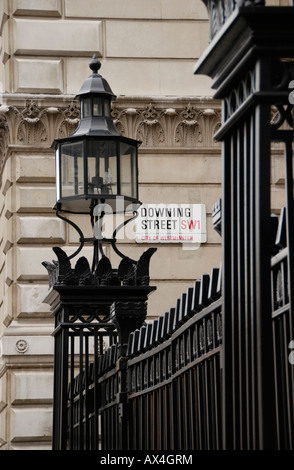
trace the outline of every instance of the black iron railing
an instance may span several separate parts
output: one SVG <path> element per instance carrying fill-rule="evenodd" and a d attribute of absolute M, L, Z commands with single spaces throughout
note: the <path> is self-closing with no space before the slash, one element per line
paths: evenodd
<path fill-rule="evenodd" d="M 118 356 L 119 345 L 113 345 L 98 359 L 99 367 L 97 378 L 99 412 L 101 421 L 101 449 L 107 450 L 128 449 L 138 450 L 203 449 L 222 449 L 221 424 L 221 353 L 222 333 L 221 296 L 221 277 L 219 269 L 214 269 L 210 277 L 206 274 L 178 299 L 177 306 L 152 322 L 145 324 L 130 335 L 127 351 L 124 357 Z M 75 424 L 84 425 L 90 418 L 95 403 L 90 404 L 89 409 L 83 414 L 86 390 L 90 388 L 84 385 L 82 392 L 76 393 L 74 404 L 75 412 L 72 411 L 72 399 L 69 400 L 69 409 L 71 414 L 80 415 Z M 93 365 L 90 365 L 74 379 L 73 384 L 89 384 L 95 389 L 93 378 Z M 92 375 L 87 378 L 87 369 Z M 88 393 L 93 401 L 94 395 Z"/>
<path fill-rule="evenodd" d="M 173 450 L 220 449 L 222 444 L 221 433 L 221 373 L 220 362 L 221 340 L 221 301 L 216 301 L 191 318 L 171 334 L 170 338 L 160 337 L 142 353 L 136 350 L 135 357 L 128 360 L 128 369 L 129 391 L 128 397 L 130 409 L 129 444 L 130 449 L 153 450 Z"/>
<path fill-rule="evenodd" d="M 88 448 L 107 450 L 210 450 L 223 449 L 222 409 L 222 318 L 221 269 L 215 268 L 210 275 L 204 275 L 178 299 L 177 305 L 152 322 L 147 323 L 130 334 L 127 350 L 124 356 L 120 355 L 119 345 L 115 342 L 92 363 L 86 354 L 82 362 L 86 365 L 77 376 L 73 377 L 69 387 L 68 404 L 68 447 L 75 449 Z M 292 449 L 294 444 L 294 367 L 289 358 L 293 324 L 289 300 L 288 259 L 289 252 L 286 239 L 286 209 L 283 208 L 279 217 L 272 216 L 272 235 L 271 282 L 273 346 L 269 354 L 274 354 L 275 400 L 275 449 Z M 252 420 L 254 403 L 250 403 L 251 415 L 247 413 L 247 419 Z"/>

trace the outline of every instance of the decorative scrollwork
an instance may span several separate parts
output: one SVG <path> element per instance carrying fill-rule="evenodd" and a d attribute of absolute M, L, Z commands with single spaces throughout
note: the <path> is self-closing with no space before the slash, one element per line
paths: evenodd
<path fill-rule="evenodd" d="M 139 364 L 136 368 L 136 383 L 137 391 L 141 390 L 142 386 L 142 379 L 141 368 Z"/>
<path fill-rule="evenodd" d="M 199 330 L 199 348 L 200 354 L 204 354 L 205 350 L 205 340 L 204 325 L 200 325 Z"/>
<path fill-rule="evenodd" d="M 144 388 L 147 388 L 148 386 L 148 365 L 147 361 L 144 365 L 143 376 L 143 382 Z"/>
<path fill-rule="evenodd" d="M 271 128 L 275 131 L 282 129 L 284 129 L 293 130 L 294 114 L 293 106 L 289 104 L 285 106 L 281 105 L 279 105 L 273 106 L 271 110 Z"/>
<path fill-rule="evenodd" d="M 131 391 L 134 392 L 136 391 L 136 373 L 135 366 L 132 370 L 131 375 Z"/>
<path fill-rule="evenodd" d="M 197 143 L 201 143 L 203 139 L 201 130 L 199 126 L 199 123 L 197 119 L 197 111 L 189 104 L 182 113 L 182 118 L 181 122 L 177 125 L 175 133 L 175 142 L 177 143 L 181 142 L 183 146 L 193 146 L 197 144 Z"/>
<path fill-rule="evenodd" d="M 5 120 L 9 133 L 9 144 L 19 144 L 37 147 L 50 147 L 55 138 L 66 137 L 74 132 L 79 122 L 79 117 L 80 113 L 78 105 L 72 101 L 64 108 L 49 107 L 45 108 L 39 107 L 34 100 L 28 100 L 25 104 L 23 108 L 18 108 L 14 106 L 0 106 L 1 121 Z"/>
<path fill-rule="evenodd" d="M 194 329 L 192 337 L 192 351 L 193 359 L 195 359 L 197 357 L 198 347 L 197 335 L 197 331 L 198 330 Z"/>
<path fill-rule="evenodd" d="M 156 110 L 152 104 L 149 104 L 143 112 L 142 115 L 143 118 L 139 125 L 137 129 L 137 134 L 136 139 L 144 142 L 146 146 L 154 146 L 155 142 L 159 143 L 163 143 L 165 139 L 164 132 L 163 128 L 158 118 L 159 114 Z"/>
<path fill-rule="evenodd" d="M 246 75 L 240 82 L 237 88 L 232 90 L 228 96 L 224 101 L 224 113 L 223 118 L 224 122 L 225 122 L 234 115 L 234 114 L 251 95 L 257 91 L 256 75 L 254 70 L 249 70 Z"/>
<path fill-rule="evenodd" d="M 222 317 L 220 313 L 218 313 L 216 319 L 216 336 L 218 344 L 218 345 L 222 343 Z"/>
<path fill-rule="evenodd" d="M 172 353 L 170 349 L 168 352 L 167 368 L 167 372 L 168 378 L 172 375 Z"/>
<path fill-rule="evenodd" d="M 279 269 L 277 273 L 276 280 L 276 303 L 278 308 L 282 306 L 284 302 L 283 287 L 283 282 L 281 270 Z"/>
<path fill-rule="evenodd" d="M 149 380 L 151 387 L 154 383 L 154 364 L 153 359 L 150 364 L 149 373 Z"/>
<path fill-rule="evenodd" d="M 160 381 L 160 377 L 161 375 L 160 370 L 161 372 L 160 363 L 160 358 L 158 357 L 156 358 L 155 371 L 155 377 L 156 383 L 159 383 Z"/>
<path fill-rule="evenodd" d="M 167 376 L 167 366 L 166 361 L 167 363 L 166 358 L 166 353 L 164 350 L 162 357 L 162 362 L 161 360 L 162 366 L 161 368 L 162 372 L 162 380 L 165 380 Z"/>
<path fill-rule="evenodd" d="M 206 324 L 206 328 L 207 342 L 208 350 L 211 350 L 213 347 L 213 334 L 212 323 L 211 319 L 208 319 Z"/>
<path fill-rule="evenodd" d="M 209 20 L 210 24 L 210 36 L 211 40 L 215 36 L 231 15 L 237 7 L 262 6 L 266 5 L 265 4 L 265 0 L 202 0 L 206 7 L 208 11 Z"/>
<path fill-rule="evenodd" d="M 186 340 L 186 361 L 187 363 L 190 362 L 191 358 L 191 347 L 190 334 L 188 334 Z"/>
<path fill-rule="evenodd" d="M 15 346 L 18 353 L 23 354 L 27 352 L 29 347 L 27 341 L 23 339 L 21 339 L 17 341 Z"/>
<path fill-rule="evenodd" d="M 179 356 L 179 343 L 177 342 L 175 349 L 175 367 L 177 371 L 179 368 L 180 361 Z"/>
<path fill-rule="evenodd" d="M 185 363 L 185 349 L 184 338 L 181 338 L 180 343 L 179 356 L 180 354 L 180 366 L 183 367 Z"/>

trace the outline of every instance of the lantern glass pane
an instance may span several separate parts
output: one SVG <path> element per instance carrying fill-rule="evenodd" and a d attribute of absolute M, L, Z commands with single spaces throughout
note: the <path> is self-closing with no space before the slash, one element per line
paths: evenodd
<path fill-rule="evenodd" d="M 83 113 L 82 116 L 84 118 L 90 117 L 92 113 L 91 108 L 92 102 L 93 101 L 89 98 L 83 100 L 82 113 Z"/>
<path fill-rule="evenodd" d="M 112 141 L 102 141 L 94 140 L 88 142 L 87 154 L 88 188 L 88 195 L 92 194 L 117 195 L 117 160 L 116 143 Z"/>
<path fill-rule="evenodd" d="M 137 198 L 137 170 L 136 147 L 125 143 L 120 143 L 120 174 L 121 190 L 121 194 L 126 197 Z"/>
<path fill-rule="evenodd" d="M 79 195 L 84 193 L 84 185 L 83 152 L 83 142 L 75 142 L 73 143 L 63 143 L 61 146 L 61 153 L 60 157 L 61 167 L 61 198 L 75 196 Z"/>
<path fill-rule="evenodd" d="M 102 116 L 102 99 L 100 98 L 94 98 L 93 101 L 93 116 Z"/>
<path fill-rule="evenodd" d="M 106 117 L 110 117 L 110 113 L 111 109 L 110 102 L 108 99 L 105 99 L 104 104 L 104 114 Z"/>

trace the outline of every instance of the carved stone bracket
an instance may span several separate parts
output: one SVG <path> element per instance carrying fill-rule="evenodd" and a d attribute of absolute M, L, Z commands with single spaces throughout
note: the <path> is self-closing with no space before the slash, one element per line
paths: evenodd
<path fill-rule="evenodd" d="M 15 106 L 0 106 L 0 116 L 1 120 L 6 122 L 7 127 L 9 131 L 9 143 L 12 145 L 21 145 L 50 148 L 54 139 L 58 137 L 64 137 L 74 132 L 79 122 L 80 111 L 76 103 L 70 102 L 64 108 L 50 107 L 42 108 L 33 100 L 28 100 L 23 109 Z"/>

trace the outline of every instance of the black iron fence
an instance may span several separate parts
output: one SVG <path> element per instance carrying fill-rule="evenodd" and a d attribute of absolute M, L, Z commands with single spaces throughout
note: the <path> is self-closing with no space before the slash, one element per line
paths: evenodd
<path fill-rule="evenodd" d="M 152 322 L 146 323 L 131 333 L 125 354 L 121 357 L 119 345 L 113 336 L 113 344 L 102 352 L 104 334 L 93 331 L 95 360 L 90 360 L 87 346 L 79 347 L 80 359 L 79 372 L 75 377 L 73 364 L 70 371 L 71 380 L 68 391 L 68 410 L 67 445 L 70 450 L 87 449 L 116 450 L 214 450 L 223 448 L 222 414 L 222 321 L 221 269 L 215 267 L 210 275 L 205 274 L 177 300 L 177 305 Z M 279 218 L 273 216 L 271 275 L 273 343 L 275 387 L 275 449 L 292 449 L 294 445 L 294 395 L 294 366 L 290 359 L 293 323 L 289 301 L 288 266 L 288 250 L 286 238 L 286 209 L 283 208 Z M 74 358 L 74 343 L 76 335 L 71 333 L 71 351 Z M 88 340 L 91 332 L 83 335 Z M 81 342 L 81 333 L 77 336 Z"/>
<path fill-rule="evenodd" d="M 120 358 L 118 344 L 114 344 L 102 355 L 98 359 L 96 383 L 92 363 L 76 376 L 70 385 L 68 399 L 69 418 L 69 449 L 79 449 L 81 440 L 70 436 L 78 436 L 98 427 L 97 416 L 94 412 L 95 404 L 100 410 L 101 450 L 131 449 L 135 450 L 222 449 L 221 418 L 221 354 L 222 332 L 221 297 L 221 277 L 219 269 L 214 269 L 210 276 L 206 274 L 178 299 L 177 305 L 152 322 L 144 325 L 130 334 L 126 355 Z M 85 448 L 95 448 L 90 439 L 85 439 Z"/>

